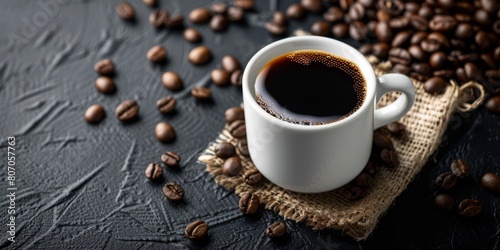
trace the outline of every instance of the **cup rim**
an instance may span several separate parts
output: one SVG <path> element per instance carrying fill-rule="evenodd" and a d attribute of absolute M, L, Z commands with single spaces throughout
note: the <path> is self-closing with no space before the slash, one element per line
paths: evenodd
<path fill-rule="evenodd" d="M 252 57 L 247 64 L 243 73 L 243 93 L 244 99 L 250 100 L 243 105 L 249 105 L 263 116 L 277 124 L 291 129 L 306 130 L 321 130 L 341 126 L 351 122 L 363 113 L 366 112 L 370 102 L 374 100 L 376 81 L 375 73 L 372 66 L 365 57 L 361 53 L 351 46 L 341 41 L 331 38 L 318 36 L 308 35 L 304 36 L 291 37 L 278 40 L 263 47 L 255 54 Z M 357 64 L 364 78 L 367 89 L 365 98 L 361 106 L 353 113 L 347 117 L 327 124 L 315 125 L 304 125 L 287 122 L 273 116 L 260 107 L 252 94 L 250 87 L 254 85 L 249 82 L 250 72 L 249 68 L 254 66 L 257 60 L 271 50 L 277 47 L 288 43 L 310 41 L 308 40 L 313 40 L 326 43 L 331 43 L 335 46 L 339 46 L 355 55 L 356 59 L 342 57 Z M 323 50 L 311 46 L 310 50 Z"/>

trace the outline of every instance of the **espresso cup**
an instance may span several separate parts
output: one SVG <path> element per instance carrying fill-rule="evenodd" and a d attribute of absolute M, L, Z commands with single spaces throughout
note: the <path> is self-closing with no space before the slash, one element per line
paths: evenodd
<path fill-rule="evenodd" d="M 267 179 L 277 185 L 289 190 L 304 193 L 317 193 L 333 190 L 346 184 L 356 177 L 364 168 L 371 154 L 373 130 L 399 119 L 409 111 L 414 103 L 415 95 L 413 84 L 409 78 L 400 74 L 387 74 L 377 77 L 371 65 L 364 56 L 354 48 L 342 42 L 329 38 L 314 36 L 300 36 L 280 40 L 266 46 L 256 53 L 248 63 L 244 71 L 242 82 L 243 96 L 249 153 L 255 166 Z M 362 74 L 366 84 L 366 94 L 361 106 L 354 112 L 343 119 L 326 124 L 318 125 L 305 125 L 292 123 L 279 119 L 265 111 L 256 101 L 255 85 L 258 74 L 265 65 L 276 57 L 298 50 L 316 50 L 326 52 L 353 62 Z M 392 91 L 397 91 L 403 94 L 392 103 L 382 108 L 376 108 L 376 104 L 384 94 Z"/>

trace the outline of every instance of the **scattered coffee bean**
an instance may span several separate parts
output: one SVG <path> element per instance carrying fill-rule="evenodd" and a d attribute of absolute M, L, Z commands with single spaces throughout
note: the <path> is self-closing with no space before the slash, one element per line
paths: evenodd
<path fill-rule="evenodd" d="M 242 81 L 243 71 L 241 70 L 235 70 L 231 75 L 230 80 L 232 85 L 234 86 L 241 87 L 242 85 Z"/>
<path fill-rule="evenodd" d="M 279 25 L 271 21 L 269 23 L 268 21 L 265 25 L 266 30 L 271 34 L 277 36 L 281 36 L 285 34 L 286 32 L 286 27 L 281 25 Z"/>
<path fill-rule="evenodd" d="M 494 173 L 487 173 L 482 177 L 481 182 L 483 187 L 489 191 L 499 193 L 500 191 L 500 176 Z"/>
<path fill-rule="evenodd" d="M 493 96 L 486 101 L 485 105 L 486 109 L 490 111 L 490 112 L 499 113 L 500 113 L 500 96 Z"/>
<path fill-rule="evenodd" d="M 366 55 L 368 55 L 372 53 L 372 49 L 373 45 L 371 44 L 364 44 L 358 48 L 358 51 L 363 54 Z"/>
<path fill-rule="evenodd" d="M 249 157 L 250 156 L 248 148 L 247 140 L 245 139 L 241 139 L 238 143 L 237 148 L 239 153 L 244 156 L 247 157 Z"/>
<path fill-rule="evenodd" d="M 393 47 L 400 47 L 404 46 L 409 42 L 411 35 L 412 34 L 408 31 L 400 31 L 402 32 L 397 33 L 392 40 L 391 45 Z"/>
<path fill-rule="evenodd" d="M 262 181 L 263 177 L 261 173 L 256 169 L 250 169 L 243 174 L 243 181 L 249 185 L 253 186 L 257 185 Z"/>
<path fill-rule="evenodd" d="M 315 22 L 314 22 L 311 27 L 310 30 L 313 35 L 324 36 L 328 36 L 330 33 L 330 25 L 329 23 L 325 21 L 320 20 Z"/>
<path fill-rule="evenodd" d="M 382 133 L 377 133 L 376 131 L 373 136 L 373 144 L 379 148 L 382 149 L 394 149 L 394 146 L 392 140 L 386 135 Z"/>
<path fill-rule="evenodd" d="M 361 199 L 365 195 L 366 191 L 367 190 L 359 186 L 351 185 L 349 187 L 345 189 L 345 194 L 344 194 L 346 198 L 352 201 L 356 201 Z"/>
<path fill-rule="evenodd" d="M 181 201 L 183 198 L 185 194 L 185 193 L 184 189 L 177 183 L 175 182 L 172 182 L 165 184 L 163 188 L 163 192 L 167 199 L 171 200 L 172 201 Z"/>
<path fill-rule="evenodd" d="M 469 79 L 477 81 L 481 81 L 482 79 L 481 80 L 482 73 L 475 64 L 469 62 L 464 65 L 464 69 L 466 74 Z"/>
<path fill-rule="evenodd" d="M 163 26 L 165 22 L 169 17 L 169 15 L 168 11 L 164 10 L 155 10 L 155 11 L 151 13 L 149 17 L 149 21 L 151 25 L 157 28 Z"/>
<path fill-rule="evenodd" d="M 230 55 L 225 55 L 222 59 L 221 61 L 222 67 L 224 70 L 230 73 L 232 73 L 237 70 L 241 69 L 241 66 L 237 59 L 234 56 Z"/>
<path fill-rule="evenodd" d="M 159 63 L 165 60 L 167 55 L 167 50 L 163 47 L 159 45 L 157 45 L 153 47 L 147 52 L 147 59 L 153 63 Z"/>
<path fill-rule="evenodd" d="M 168 28 L 175 29 L 179 29 L 183 27 L 184 25 L 184 17 L 181 15 L 177 15 L 173 16 L 169 17 L 171 18 L 166 19 L 164 25 Z"/>
<path fill-rule="evenodd" d="M 396 64 L 410 65 L 411 63 L 411 58 L 412 60 L 410 53 L 406 50 L 402 48 L 393 48 L 389 50 L 389 52 L 388 57 L 389 55 L 389 61 Z"/>
<path fill-rule="evenodd" d="M 388 44 L 384 42 L 379 42 L 381 43 L 377 43 L 372 46 L 372 54 L 379 58 L 387 58 L 390 48 L 389 44 Z"/>
<path fill-rule="evenodd" d="M 241 138 L 245 136 L 246 136 L 246 128 L 245 121 L 243 120 L 236 120 L 229 125 L 228 130 L 232 136 L 236 137 L 237 138 Z"/>
<path fill-rule="evenodd" d="M 254 8 L 255 4 L 254 0 L 233 0 L 233 2 L 234 6 L 239 7 L 245 10 L 250 10 Z"/>
<path fill-rule="evenodd" d="M 215 154 L 216 156 L 222 159 L 226 159 L 235 155 L 236 153 L 235 148 L 231 143 L 227 142 L 222 142 L 220 143 L 215 145 L 215 150 L 214 148 Z"/>
<path fill-rule="evenodd" d="M 332 26 L 332 32 L 333 36 L 339 38 L 343 38 L 347 36 L 349 30 L 349 26 L 347 24 L 343 23 L 339 23 Z"/>
<path fill-rule="evenodd" d="M 399 122 L 391 122 L 393 123 L 389 123 L 386 127 L 390 134 L 394 136 L 399 137 L 403 136 L 406 132 L 406 128 L 405 125 Z"/>
<path fill-rule="evenodd" d="M 172 125 L 166 122 L 161 122 L 157 124 L 155 128 L 155 134 L 157 138 L 160 142 L 164 142 L 166 143 L 174 141 L 176 137 L 176 134 L 174 129 Z"/>
<path fill-rule="evenodd" d="M 215 2 L 217 3 L 213 3 L 210 7 L 210 11 L 214 14 L 218 14 L 222 15 L 226 14 L 226 13 L 228 9 L 228 4 L 227 4 L 223 2 Z"/>
<path fill-rule="evenodd" d="M 202 36 L 199 31 L 193 28 L 186 28 L 183 33 L 183 36 L 186 41 L 193 43 L 198 43 L 202 40 Z"/>
<path fill-rule="evenodd" d="M 380 156 L 382 161 L 386 164 L 386 166 L 393 168 L 398 166 L 399 164 L 399 160 L 397 152 L 394 150 L 387 149 L 383 149 L 381 152 Z"/>
<path fill-rule="evenodd" d="M 172 113 L 175 109 L 176 105 L 177 102 L 175 98 L 171 96 L 167 96 L 158 100 L 156 103 L 157 108 L 161 113 L 166 114 Z"/>
<path fill-rule="evenodd" d="M 436 76 L 429 78 L 424 84 L 424 89 L 427 93 L 432 94 L 441 94 L 445 92 L 447 85 L 446 81 L 441 77 L 437 76 Z"/>
<path fill-rule="evenodd" d="M 322 0 L 301 0 L 301 2 L 300 3 L 305 10 L 315 13 L 318 13 L 322 11 L 323 9 L 323 5 Z"/>
<path fill-rule="evenodd" d="M 98 74 L 103 75 L 109 75 L 113 73 L 114 71 L 114 63 L 109 59 L 104 59 L 99 61 L 94 65 L 94 69 Z"/>
<path fill-rule="evenodd" d="M 188 16 L 189 20 L 193 23 L 205 23 L 209 21 L 212 16 L 210 12 L 207 8 L 201 7 L 197 8 L 196 8 L 191 11 Z"/>
<path fill-rule="evenodd" d="M 226 30 L 228 25 L 228 21 L 229 21 L 225 15 L 216 15 L 212 17 L 210 21 L 210 27 L 212 30 L 217 32 Z"/>
<path fill-rule="evenodd" d="M 115 114 L 119 120 L 123 122 L 130 121 L 134 119 L 138 116 L 139 108 L 139 106 L 135 100 L 125 100 L 117 106 L 116 111 L 115 109 Z"/>
<path fill-rule="evenodd" d="M 120 3 L 116 5 L 115 9 L 118 16 L 125 20 L 131 20 L 133 19 L 135 15 L 135 11 L 133 7 L 127 2 L 120 2 Z"/>
<path fill-rule="evenodd" d="M 205 63 L 209 62 L 212 57 L 212 56 L 211 52 L 209 48 L 205 46 L 198 46 L 200 47 L 193 48 L 190 52 L 188 56 L 188 60 L 193 64 L 198 65 L 207 64 Z"/>
<path fill-rule="evenodd" d="M 442 210 L 447 211 L 452 211 L 455 206 L 455 201 L 450 195 L 446 194 L 439 194 L 434 198 L 434 202 L 437 207 Z"/>
<path fill-rule="evenodd" d="M 225 160 L 225 161 L 222 167 L 222 171 L 224 175 L 229 176 L 238 176 L 242 168 L 242 164 L 240 158 L 236 156 L 234 156 Z"/>
<path fill-rule="evenodd" d="M 228 109 L 227 109 L 224 114 L 225 118 L 227 124 L 230 124 L 237 120 L 243 120 L 245 119 L 244 115 L 244 111 L 243 108 L 239 107 L 233 107 Z"/>
<path fill-rule="evenodd" d="M 361 172 L 359 175 L 354 178 L 351 182 L 354 185 L 359 186 L 365 188 L 369 186 L 372 180 L 372 176 L 369 174 L 365 172 Z"/>
<path fill-rule="evenodd" d="M 215 85 L 220 86 L 226 86 L 230 84 L 230 74 L 226 70 L 220 69 L 213 69 L 210 75 L 211 79 L 211 80 Z"/>
<path fill-rule="evenodd" d="M 180 76 L 176 73 L 171 71 L 166 71 L 162 76 L 162 80 L 163 86 L 169 90 L 173 91 L 177 91 L 182 89 L 184 84 Z"/>
<path fill-rule="evenodd" d="M 378 22 L 375 27 L 375 34 L 378 40 L 382 42 L 389 42 L 392 40 L 393 36 L 392 29 L 389 25 L 388 22 Z"/>
<path fill-rule="evenodd" d="M 285 26 L 287 23 L 287 18 L 286 16 L 283 12 L 279 11 L 275 11 L 274 13 L 273 11 L 272 22 L 273 22 L 278 25 Z"/>
<path fill-rule="evenodd" d="M 96 124 L 100 122 L 105 116 L 105 112 L 104 108 L 101 105 L 95 104 L 93 105 L 92 105 L 85 111 L 84 118 L 85 119 L 87 123 Z"/>
<path fill-rule="evenodd" d="M 156 163 L 149 163 L 145 171 L 145 175 L 148 179 L 155 180 L 159 179 L 161 178 L 163 173 L 163 169 L 160 164 Z"/>
<path fill-rule="evenodd" d="M 102 77 L 98 77 L 95 82 L 95 85 L 98 91 L 104 94 L 110 94 L 115 92 L 116 91 L 116 87 L 114 81 L 110 77 L 104 76 L 100 76 Z"/>
<path fill-rule="evenodd" d="M 193 222 L 188 225 L 185 230 L 185 236 L 189 239 L 195 241 L 203 239 L 207 236 L 208 232 L 208 224 L 202 220 L 198 220 L 198 221 Z"/>
<path fill-rule="evenodd" d="M 443 189 L 450 189 L 455 186 L 457 179 L 456 175 L 451 172 L 446 172 L 437 176 L 435 180 L 435 184 L 439 187 Z"/>
<path fill-rule="evenodd" d="M 179 167 L 179 164 L 181 159 L 179 154 L 175 152 L 168 151 L 161 155 L 161 160 L 167 167 L 171 168 L 175 168 Z"/>
<path fill-rule="evenodd" d="M 298 3 L 294 3 L 289 6 L 288 7 L 286 11 L 286 16 L 289 18 L 295 19 L 299 19 L 303 18 L 305 14 L 305 10 L 303 6 L 302 8 L 302 5 Z"/>
<path fill-rule="evenodd" d="M 254 214 L 258 211 L 260 201 L 259 196 L 251 192 L 247 192 L 242 194 L 239 203 L 239 210 L 244 214 Z"/>
<path fill-rule="evenodd" d="M 468 177 L 470 174 L 470 169 L 468 164 L 465 160 L 461 159 L 458 159 L 451 163 L 451 170 L 458 178 L 462 179 Z"/>
<path fill-rule="evenodd" d="M 244 20 L 244 11 L 242 8 L 233 6 L 230 6 L 227 11 L 227 17 L 229 21 L 234 22 L 240 22 Z"/>
<path fill-rule="evenodd" d="M 269 238 L 274 239 L 282 237 L 286 234 L 286 230 L 287 228 L 285 223 L 281 222 L 275 222 L 270 225 L 267 228 L 265 232 L 265 233 Z"/>
<path fill-rule="evenodd" d="M 352 38 L 357 41 L 361 41 L 365 39 L 367 37 L 368 33 L 368 29 L 365 23 L 360 21 L 353 21 L 349 26 L 348 32 L 351 37 Z"/>
<path fill-rule="evenodd" d="M 459 209 L 460 214 L 466 217 L 473 217 L 477 215 L 481 212 L 482 208 L 481 204 L 478 200 L 470 199 L 464 199 L 464 200 L 460 202 L 458 209 Z"/>
<path fill-rule="evenodd" d="M 198 100 L 203 101 L 207 101 L 212 99 L 211 89 L 201 86 L 200 86 L 192 89 L 191 92 L 192 96 L 193 96 Z"/>

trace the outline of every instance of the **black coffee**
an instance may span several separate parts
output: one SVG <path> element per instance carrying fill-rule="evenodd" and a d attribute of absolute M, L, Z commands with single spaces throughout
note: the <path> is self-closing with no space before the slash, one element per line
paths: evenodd
<path fill-rule="evenodd" d="M 257 77 L 255 86 L 256 94 L 256 100 L 262 108 L 272 115 L 287 122 L 306 125 L 318 125 L 331 123 L 343 119 L 356 111 L 362 104 L 365 98 L 366 92 L 365 80 L 360 70 L 353 62 L 325 52 L 313 50 L 299 50 L 276 57 L 264 66 Z"/>

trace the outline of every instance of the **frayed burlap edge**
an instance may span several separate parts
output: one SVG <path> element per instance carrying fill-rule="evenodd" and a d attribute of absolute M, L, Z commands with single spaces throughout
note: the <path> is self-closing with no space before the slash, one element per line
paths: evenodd
<path fill-rule="evenodd" d="M 222 174 L 221 166 L 224 160 L 215 157 L 213 145 L 225 141 L 237 146 L 239 139 L 232 137 L 226 126 L 215 141 L 209 145 L 198 159 L 206 164 L 206 168 L 214 177 L 216 183 L 240 195 L 245 192 L 251 191 L 259 195 L 261 203 L 265 205 L 266 209 L 278 212 L 284 218 L 304 222 L 314 229 L 321 229 L 330 228 L 344 232 L 358 240 L 365 240 L 374 229 L 379 219 L 388 209 L 396 197 L 402 193 L 424 165 L 437 148 L 451 116 L 455 110 L 467 111 L 478 106 L 485 99 L 481 97 L 472 104 L 465 105 L 461 94 L 465 88 L 476 88 L 483 91 L 480 85 L 473 82 L 460 87 L 452 81 L 442 95 L 431 95 L 425 92 L 422 83 L 412 79 L 415 87 L 416 95 L 415 104 L 408 114 L 400 120 L 407 128 L 407 134 L 401 138 L 393 138 L 395 148 L 399 155 L 400 165 L 393 169 L 383 167 L 379 168 L 365 196 L 359 201 L 350 201 L 343 196 L 346 186 L 329 192 L 317 194 L 302 194 L 289 191 L 275 185 L 266 180 L 257 186 L 251 186 L 242 181 L 241 175 L 234 177 L 229 177 Z M 377 75 L 389 72 L 392 65 L 388 62 L 379 63 L 375 57 L 367 57 L 373 65 Z M 381 106 L 393 102 L 400 94 L 390 93 L 383 97 L 379 104 Z M 250 158 L 245 157 L 238 152 L 243 164 L 244 170 L 255 168 Z"/>

